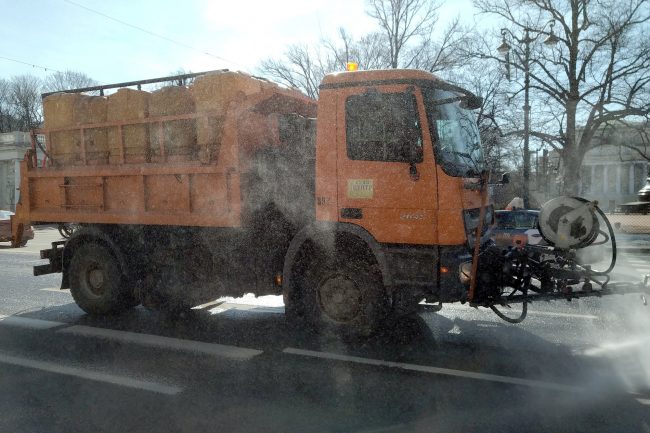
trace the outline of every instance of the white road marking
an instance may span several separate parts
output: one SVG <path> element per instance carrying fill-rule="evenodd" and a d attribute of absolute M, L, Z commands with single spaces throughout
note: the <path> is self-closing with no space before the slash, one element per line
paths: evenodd
<path fill-rule="evenodd" d="M 212 315 L 220 314 L 229 311 L 234 310 L 259 313 L 284 314 L 284 307 L 273 307 L 256 305 L 242 304 L 225 303 L 209 310 Z"/>
<path fill-rule="evenodd" d="M 234 310 L 259 313 L 284 314 L 284 306 L 265 306 L 258 304 L 247 304 L 239 303 L 226 302 L 219 303 L 214 307 L 207 310 L 213 315 L 220 314 L 229 311 Z M 537 311 L 528 309 L 528 315 L 532 315 L 554 317 L 560 317 L 590 320 L 600 320 L 600 317 L 595 315 L 570 313 L 543 311 Z M 492 311 L 485 309 L 476 309 L 466 306 L 445 304 L 440 312 L 434 314 L 442 314 L 453 311 L 454 313 L 462 311 L 474 313 L 478 312 L 492 315 Z M 521 310 L 515 309 L 508 309 L 507 312 L 516 315 L 521 313 Z M 213 303 L 208 303 L 194 308 L 198 309 L 212 306 Z"/>
<path fill-rule="evenodd" d="M 569 313 L 531 310 L 529 307 L 528 312 L 528 316 L 533 315 L 555 317 L 561 317 L 594 320 L 599 320 L 600 317 L 593 315 Z M 463 310 L 477 312 L 483 312 L 487 314 L 493 314 L 491 310 L 485 309 L 472 309 L 472 307 L 457 305 L 443 305 L 443 309 L 438 314 L 443 313 L 447 310 L 459 311 Z M 503 309 L 506 313 L 514 315 L 520 314 L 522 310 L 514 309 Z"/>
<path fill-rule="evenodd" d="M 644 405 L 646 405 L 650 406 L 650 399 L 645 399 L 637 398 L 636 400 L 640 403 Z"/>
<path fill-rule="evenodd" d="M 193 310 L 205 309 L 208 307 L 216 307 L 226 302 L 224 301 L 219 300 L 215 300 L 203 304 L 192 307 Z"/>
<path fill-rule="evenodd" d="M 93 381 L 108 383 L 115 385 L 138 389 L 168 395 L 175 395 L 183 391 L 181 387 L 136 379 L 131 377 L 121 376 L 91 370 L 77 367 L 66 366 L 56 363 L 0 354 L 0 363 L 35 369 L 48 372 L 81 378 Z"/>
<path fill-rule="evenodd" d="M 458 377 L 470 379 L 494 382 L 552 390 L 556 391 L 578 393 L 585 391 L 580 387 L 536 380 L 519 378 L 476 372 L 436 367 L 396 362 L 367 358 L 332 353 L 307 350 L 292 348 L 285 348 L 283 352 L 289 354 L 333 360 L 349 362 L 368 365 L 397 368 L 405 370 L 441 375 Z"/>
<path fill-rule="evenodd" d="M 533 311 L 529 310 L 527 315 L 536 315 L 554 317 L 561 317 L 582 319 L 593 320 L 599 320 L 600 317 L 593 315 L 583 314 L 567 313 L 557 312 L 537 311 Z M 522 312 L 519 310 L 508 310 L 518 314 Z"/>
<path fill-rule="evenodd" d="M 62 289 L 54 287 L 55 288 L 48 288 L 38 289 L 41 291 L 46 291 L 50 292 L 63 293 L 70 294 L 70 290 L 68 289 Z"/>
<path fill-rule="evenodd" d="M 40 330 L 49 329 L 61 326 L 66 324 L 62 322 L 49 321 L 29 318 L 16 316 L 12 316 L 0 315 L 0 325 L 12 326 L 17 327 Z"/>
<path fill-rule="evenodd" d="M 78 325 L 68 327 L 59 330 L 56 332 L 88 337 L 96 337 L 136 344 L 143 346 L 169 349 L 201 353 L 214 356 L 229 358 L 237 360 L 248 360 L 258 355 L 263 353 L 263 351 L 252 349 L 233 346 L 167 337 L 156 335 L 139 333 Z"/>

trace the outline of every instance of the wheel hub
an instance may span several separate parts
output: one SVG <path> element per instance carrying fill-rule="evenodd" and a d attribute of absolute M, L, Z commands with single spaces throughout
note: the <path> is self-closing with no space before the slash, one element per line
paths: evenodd
<path fill-rule="evenodd" d="M 361 303 L 361 292 L 355 282 L 343 275 L 337 274 L 326 279 L 319 287 L 319 297 L 321 310 L 329 317 L 335 321 L 344 322 L 350 321 L 356 317 L 360 309 Z"/>
<path fill-rule="evenodd" d="M 96 265 L 88 270 L 86 279 L 88 288 L 91 293 L 96 296 L 101 296 L 104 291 L 104 281 L 105 281 L 103 269 Z"/>

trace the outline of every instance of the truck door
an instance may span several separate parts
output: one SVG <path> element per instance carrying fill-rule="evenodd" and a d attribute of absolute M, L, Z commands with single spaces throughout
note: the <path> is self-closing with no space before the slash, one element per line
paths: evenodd
<path fill-rule="evenodd" d="M 423 102 L 419 92 L 412 87 L 403 86 L 380 86 L 376 88 L 352 88 L 339 94 L 337 114 L 337 165 L 339 221 L 353 223 L 364 227 L 381 243 L 420 244 L 435 244 L 437 212 L 436 172 Z"/>

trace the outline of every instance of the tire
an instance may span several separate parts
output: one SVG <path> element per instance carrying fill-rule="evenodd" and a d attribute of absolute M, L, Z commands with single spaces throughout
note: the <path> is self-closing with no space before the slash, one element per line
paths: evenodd
<path fill-rule="evenodd" d="M 303 301 L 305 318 L 311 327 L 318 332 L 334 333 L 346 337 L 358 338 L 368 337 L 379 329 L 386 319 L 389 308 L 386 294 L 379 274 L 371 264 L 358 260 L 346 261 L 342 260 L 334 262 L 330 260 L 316 259 L 311 262 L 305 276 L 304 296 Z"/>
<path fill-rule="evenodd" d="M 26 246 L 28 241 L 27 240 L 23 240 L 19 245 L 20 247 L 24 247 Z"/>
<path fill-rule="evenodd" d="M 71 260 L 69 270 L 70 291 L 77 305 L 87 313 L 93 315 L 102 315 L 119 313 L 134 306 L 135 300 L 134 293 L 127 288 L 125 277 L 122 273 L 118 261 L 108 248 L 100 244 L 94 243 L 88 243 L 79 247 L 75 252 Z"/>

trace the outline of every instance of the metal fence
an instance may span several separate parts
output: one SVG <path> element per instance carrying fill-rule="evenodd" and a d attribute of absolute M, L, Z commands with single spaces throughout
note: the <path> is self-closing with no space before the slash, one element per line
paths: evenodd
<path fill-rule="evenodd" d="M 608 213 L 607 216 L 614 228 L 616 232 L 631 234 L 650 234 L 650 214 L 636 213 L 613 212 L 615 213 Z"/>

